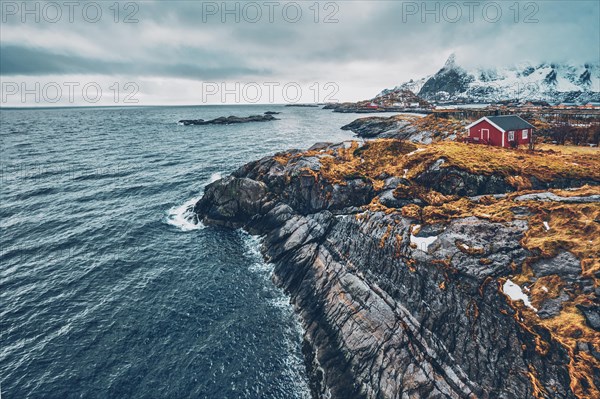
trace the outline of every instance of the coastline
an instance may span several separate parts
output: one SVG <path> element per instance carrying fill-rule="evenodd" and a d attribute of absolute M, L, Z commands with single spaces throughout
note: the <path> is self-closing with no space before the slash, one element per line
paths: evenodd
<path fill-rule="evenodd" d="M 537 384 L 554 391 L 561 398 L 582 397 L 569 390 L 569 359 L 556 339 L 544 340 L 547 349 L 544 355 L 538 354 L 537 344 L 518 321 L 525 309 L 509 300 L 498 286 L 516 273 L 508 265 L 536 258 L 535 252 L 519 244 L 531 229 L 529 217 L 513 216 L 506 221 L 476 213 L 435 223 L 423 223 L 412 211 L 425 197 L 407 196 L 401 212 L 371 202 L 381 190 L 362 178 L 351 178 L 343 184 L 333 184 L 324 177 L 321 161 L 325 155 L 347 159 L 347 152 L 358 149 L 332 146 L 301 152 L 280 153 L 243 166 L 231 175 L 210 185 L 194 210 L 205 223 L 243 229 L 265 237 L 262 251 L 266 259 L 275 264 L 274 281 L 289 294 L 305 328 L 304 354 L 311 381 L 312 394 L 317 397 L 394 397 L 400 393 L 422 397 L 485 397 L 490 387 L 498 394 L 534 396 Z M 468 173 L 463 175 L 463 183 L 474 187 L 473 195 L 491 194 L 509 189 L 502 182 L 491 180 L 482 186 L 480 177 L 469 177 Z M 420 174 L 429 173 L 428 181 L 444 193 L 443 179 L 437 180 L 432 174 L 440 173 L 435 167 L 411 173 L 410 181 L 425 183 Z M 570 278 L 593 290 L 583 276 L 572 275 L 579 261 L 572 256 L 563 266 Z M 436 237 L 432 248 L 419 249 L 413 242 L 415 236 Z M 581 186 L 585 179 L 556 179 L 558 187 Z M 542 302 L 547 304 L 550 320 L 559 316 L 555 303 L 549 299 Z M 402 182 L 389 177 L 385 184 L 391 187 Z M 533 268 L 542 270 L 546 261 L 538 260 Z M 497 360 L 492 366 L 487 360 L 492 353 Z M 456 324 L 447 325 L 449 314 Z M 599 177 L 589 176 L 597 185 Z M 504 336 L 501 346 L 496 339 Z M 533 209 L 539 205 L 527 203 Z"/>

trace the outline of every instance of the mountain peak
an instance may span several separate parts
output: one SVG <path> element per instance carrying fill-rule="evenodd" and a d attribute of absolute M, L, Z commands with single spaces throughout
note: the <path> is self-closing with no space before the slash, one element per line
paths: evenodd
<path fill-rule="evenodd" d="M 452 69 L 456 67 L 456 57 L 455 53 L 452 53 L 448 58 L 445 63 L 444 66 L 445 69 Z"/>

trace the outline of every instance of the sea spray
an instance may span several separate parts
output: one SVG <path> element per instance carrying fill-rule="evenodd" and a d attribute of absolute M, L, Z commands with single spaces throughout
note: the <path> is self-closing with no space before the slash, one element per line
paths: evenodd
<path fill-rule="evenodd" d="M 181 205 L 170 208 L 167 213 L 167 223 L 178 228 L 182 231 L 187 232 L 201 229 L 205 227 L 198 219 L 194 211 L 194 207 L 196 203 L 201 197 L 199 196 L 190 199 Z M 222 178 L 221 172 L 214 172 L 203 186 L 205 186 Z"/>
<path fill-rule="evenodd" d="M 198 219 L 194 212 L 194 207 L 196 203 L 201 197 L 194 197 L 183 204 L 179 206 L 173 207 L 167 212 L 167 223 L 180 229 L 180 230 L 185 232 L 202 229 L 204 226 Z"/>

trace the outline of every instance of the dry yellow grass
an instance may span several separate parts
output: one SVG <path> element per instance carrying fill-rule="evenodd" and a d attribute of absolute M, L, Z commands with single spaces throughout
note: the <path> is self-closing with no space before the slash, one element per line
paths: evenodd
<path fill-rule="evenodd" d="M 453 142 L 440 142 L 424 146 L 396 140 L 380 139 L 366 143 L 361 149 L 356 142 L 349 148 L 326 152 L 332 157 L 323 157 L 320 176 L 334 183 L 344 184 L 347 179 L 359 177 L 370 180 L 376 189 L 381 188 L 383 179 L 390 176 L 413 178 L 417 176 L 438 159 L 442 158 L 446 160 L 443 167 L 455 166 L 474 173 L 506 176 L 507 182 L 519 190 L 531 189 L 531 177 L 544 181 L 551 181 L 558 178 L 584 178 L 600 180 L 600 157 L 596 153 L 582 152 L 561 153 L 549 151 L 508 150 L 494 147 Z M 289 158 L 279 155 L 278 162 L 287 162 Z"/>
<path fill-rule="evenodd" d="M 595 351 L 600 351 L 600 333 L 588 327 L 583 316 L 576 306 L 578 304 L 591 302 L 587 296 L 579 295 L 575 299 L 565 303 L 559 315 L 548 319 L 542 319 L 529 317 L 531 323 L 545 327 L 554 339 L 567 349 L 570 360 L 568 368 L 571 379 L 570 388 L 579 399 L 600 398 L 600 387 L 595 384 L 594 376 L 600 369 L 600 361 L 590 353 L 578 350 L 578 343 L 583 342 L 592 346 Z"/>
<path fill-rule="evenodd" d="M 433 144 L 413 156 L 407 166 L 421 165 L 411 170 L 411 174 L 418 173 L 437 159 L 443 158 L 448 161 L 446 166 L 455 166 L 476 173 L 502 175 L 516 180 L 519 176 L 528 177 L 534 177 L 543 181 L 549 181 L 560 177 L 571 178 L 589 178 L 600 179 L 600 155 L 587 153 L 561 153 L 546 151 L 511 150 L 502 148 L 453 142 L 442 142 Z M 520 188 L 516 182 L 515 187 Z"/>
<path fill-rule="evenodd" d="M 590 155 L 600 157 L 600 148 L 596 147 L 583 146 L 565 145 L 559 145 L 543 143 L 536 145 L 536 149 L 544 151 L 552 151 L 564 154 L 577 154 Z"/>
<path fill-rule="evenodd" d="M 523 329 L 531 334 L 535 345 L 535 351 L 544 356 L 548 353 L 551 345 L 540 335 L 540 330 L 547 330 L 551 339 L 563 346 L 569 355 L 569 362 L 567 366 L 570 377 L 570 388 L 578 399 L 600 398 L 600 387 L 595 384 L 594 377 L 600 368 L 600 361 L 590 353 L 579 349 L 579 343 L 584 343 L 591 346 L 594 351 L 600 351 L 600 333 L 587 325 L 583 316 L 576 306 L 580 304 L 591 304 L 593 301 L 590 296 L 577 293 L 571 293 L 571 299 L 564 303 L 559 314 L 553 317 L 545 319 L 540 318 L 535 312 L 521 303 L 509 301 L 510 306 L 515 310 L 514 319 Z M 533 285 L 529 295 L 532 305 L 539 306 L 545 299 L 556 297 L 563 287 L 562 282 L 553 275 L 549 278 L 544 280 L 540 279 Z M 541 388 L 536 383 L 532 380 L 533 388 Z M 503 284 L 505 279 L 499 280 L 499 287 Z M 548 292 L 539 288 L 546 286 Z M 535 369 L 530 368 L 530 372 L 536 373 Z M 510 278 L 516 280 L 518 276 Z"/>
<path fill-rule="evenodd" d="M 582 276 L 594 279 L 596 286 L 600 286 L 600 281 L 595 277 L 595 273 L 600 271 L 600 223 L 596 221 L 600 219 L 600 203 L 578 204 L 533 203 L 529 205 L 536 213 L 529 219 L 529 227 L 521 243 L 524 247 L 534 251 L 538 251 L 544 257 L 552 257 L 563 251 L 569 251 L 580 259 L 582 266 Z"/>
<path fill-rule="evenodd" d="M 370 180 L 375 187 L 378 185 L 377 180 L 382 181 L 387 176 L 403 176 L 404 155 L 416 150 L 418 148 L 413 144 L 402 141 L 394 140 L 375 140 L 364 145 L 363 147 L 359 148 L 358 143 L 354 142 L 350 148 L 344 149 L 340 149 L 335 152 L 330 153 L 335 156 L 321 159 L 321 176 L 331 182 L 336 183 L 345 184 L 345 181 L 351 178 L 361 177 Z"/>

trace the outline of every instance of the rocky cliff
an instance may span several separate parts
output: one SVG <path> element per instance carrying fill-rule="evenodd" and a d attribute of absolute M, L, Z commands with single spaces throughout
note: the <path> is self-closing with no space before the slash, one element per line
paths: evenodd
<path fill-rule="evenodd" d="M 600 270 L 600 189 L 600 160 L 593 154 L 528 153 L 450 143 L 418 147 L 399 140 L 379 140 L 364 144 L 318 144 L 306 151 L 288 151 L 247 164 L 228 177 L 210 184 L 194 209 L 199 219 L 207 224 L 238 228 L 263 236 L 263 255 L 275 265 L 274 280 L 286 289 L 305 326 L 305 354 L 315 398 L 591 398 L 600 396 L 600 316 L 598 303 Z"/>

